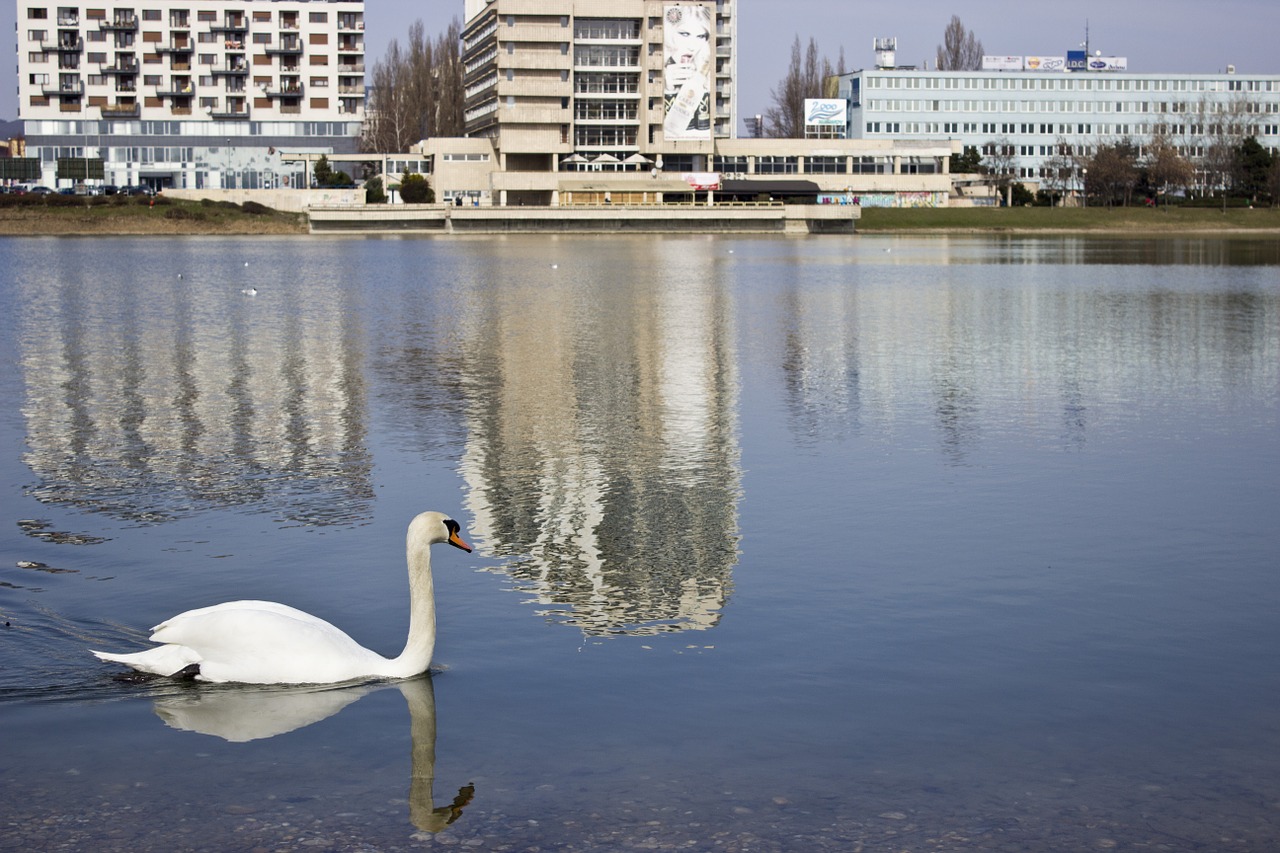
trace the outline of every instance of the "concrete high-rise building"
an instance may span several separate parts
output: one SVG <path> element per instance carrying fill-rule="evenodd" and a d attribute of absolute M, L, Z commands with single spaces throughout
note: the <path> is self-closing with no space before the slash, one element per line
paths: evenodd
<path fill-rule="evenodd" d="M 737 136 L 735 0 L 465 0 L 464 46 L 466 135 L 492 137 L 503 170 L 543 171 L 604 169 L 616 160 L 634 167 L 666 162 L 666 167 L 695 171 L 709 168 L 716 141 Z"/>
<path fill-rule="evenodd" d="M 41 0 L 17 0 L 19 117 L 24 121 L 29 156 L 40 159 L 41 183 L 66 186 L 85 180 L 121 185 L 145 184 L 155 188 L 266 188 L 295 185 L 304 178 L 303 164 L 282 161 L 279 150 L 354 153 L 365 114 L 364 1 L 360 0 L 103 0 L 91 4 Z"/>

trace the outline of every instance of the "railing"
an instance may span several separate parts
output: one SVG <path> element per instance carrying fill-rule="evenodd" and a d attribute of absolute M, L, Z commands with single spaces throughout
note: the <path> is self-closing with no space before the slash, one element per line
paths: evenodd
<path fill-rule="evenodd" d="M 301 43 L 296 41 L 289 43 L 282 43 L 278 45 L 265 45 L 265 53 L 269 55 L 301 55 L 304 49 Z"/>
<path fill-rule="evenodd" d="M 108 22 L 104 20 L 99 22 L 99 29 L 105 31 L 136 31 L 138 28 L 138 20 L 136 16 L 120 17 Z"/>
<path fill-rule="evenodd" d="M 136 103 L 123 105 L 118 104 L 114 105 L 102 105 L 100 108 L 102 116 L 114 118 L 123 117 L 130 117 L 140 115 L 140 105 Z"/>
<path fill-rule="evenodd" d="M 42 92 L 45 96 L 60 95 L 76 96 L 84 93 L 84 86 L 83 81 L 76 81 L 74 84 L 70 83 L 53 83 L 45 84 L 42 88 Z"/>

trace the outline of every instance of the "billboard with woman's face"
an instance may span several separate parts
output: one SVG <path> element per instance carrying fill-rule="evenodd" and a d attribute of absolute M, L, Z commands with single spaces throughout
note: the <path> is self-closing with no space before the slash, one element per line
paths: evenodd
<path fill-rule="evenodd" d="M 691 5 L 672 5 L 664 7 L 664 99 L 665 107 L 664 136 L 666 140 L 704 140 L 711 138 L 711 77 L 713 66 L 712 18 L 710 8 Z"/>

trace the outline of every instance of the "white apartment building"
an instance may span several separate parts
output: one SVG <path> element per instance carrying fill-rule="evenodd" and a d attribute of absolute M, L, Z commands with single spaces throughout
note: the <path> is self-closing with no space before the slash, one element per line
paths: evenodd
<path fill-rule="evenodd" d="M 364 1 L 358 0 L 105 0 L 67 5 L 51 0 L 16 0 L 19 117 L 24 121 L 28 157 L 39 158 L 42 184 L 67 187 L 83 181 L 162 188 L 267 188 L 299 185 L 304 179 L 303 164 L 282 161 L 279 152 L 354 153 L 365 112 Z"/>
<path fill-rule="evenodd" d="M 600 170 L 619 164 L 696 172 L 709 168 L 716 140 L 736 137 L 736 0 L 465 0 L 464 40 L 466 135 L 492 137 L 503 169 L 511 171 Z"/>
<path fill-rule="evenodd" d="M 892 67 L 892 52 L 878 54 L 881 66 L 841 76 L 838 95 L 848 101 L 848 137 L 857 139 L 954 140 L 987 153 L 992 146 L 1009 144 L 1016 158 L 1016 175 L 1034 182 L 1063 142 L 1075 154 L 1091 155 L 1100 145 L 1128 138 L 1143 147 L 1157 134 L 1167 136 L 1183 154 L 1194 162 L 1212 142 L 1213 127 L 1230 115 L 1272 153 L 1280 151 L 1280 75 L 1227 72 L 1218 74 L 1143 73 L 1107 70 L 1066 71 L 1061 57 L 999 57 L 1006 70 L 948 72 Z M 1123 60 L 1095 63 L 1102 68 L 1126 67 Z"/>

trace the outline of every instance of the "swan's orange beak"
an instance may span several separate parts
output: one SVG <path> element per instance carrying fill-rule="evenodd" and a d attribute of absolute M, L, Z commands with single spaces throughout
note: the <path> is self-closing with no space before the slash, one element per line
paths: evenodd
<path fill-rule="evenodd" d="M 472 551 L 472 547 L 461 538 L 457 529 L 451 531 L 448 539 L 448 543 L 463 550 L 468 553 Z"/>

